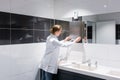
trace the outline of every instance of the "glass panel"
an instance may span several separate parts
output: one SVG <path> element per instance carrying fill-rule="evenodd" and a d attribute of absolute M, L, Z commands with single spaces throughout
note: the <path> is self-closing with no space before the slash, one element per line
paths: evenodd
<path fill-rule="evenodd" d="M 0 45 L 9 44 L 10 44 L 10 29 L 0 29 Z"/>
<path fill-rule="evenodd" d="M 11 43 L 13 44 L 26 43 L 32 43 L 33 41 L 33 30 L 11 30 Z"/>
<path fill-rule="evenodd" d="M 16 28 L 29 29 L 33 29 L 33 24 L 34 18 L 31 16 L 21 15 L 15 14 L 11 14 L 11 28 Z"/>

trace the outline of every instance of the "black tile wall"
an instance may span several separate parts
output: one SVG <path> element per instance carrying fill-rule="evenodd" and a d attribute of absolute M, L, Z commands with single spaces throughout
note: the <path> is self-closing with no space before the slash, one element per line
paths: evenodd
<path fill-rule="evenodd" d="M 61 40 L 65 38 L 69 33 L 69 22 L 60 20 L 56 20 L 52 19 L 44 18 L 32 16 L 23 15 L 12 13 L 0 12 L 0 45 L 9 44 L 17 44 L 30 43 L 45 42 L 48 35 L 50 35 L 49 29 L 51 29 L 49 28 L 55 24 L 59 24 L 62 25 L 63 29 L 63 33 L 62 34 L 59 38 Z"/>
<path fill-rule="evenodd" d="M 60 24 L 62 26 L 63 30 L 69 30 L 69 22 L 65 21 L 57 20 L 55 20 L 55 24 Z"/>
<path fill-rule="evenodd" d="M 116 27 L 116 39 L 120 39 L 120 24 L 117 24 Z"/>
<path fill-rule="evenodd" d="M 11 14 L 11 28 L 15 28 L 24 29 L 33 29 L 33 25 L 34 19 L 32 16 L 28 16 L 15 14 Z"/>
<path fill-rule="evenodd" d="M 55 20 L 54 19 L 50 19 L 50 27 L 51 27 L 55 24 Z"/>
<path fill-rule="evenodd" d="M 48 31 L 46 31 L 34 30 L 34 39 L 33 37 L 35 43 L 36 42 L 45 42 L 48 35 L 50 35 L 50 32 Z"/>
<path fill-rule="evenodd" d="M 33 30 L 11 30 L 11 43 L 14 44 L 27 43 L 33 43 Z"/>
<path fill-rule="evenodd" d="M 9 44 L 10 44 L 10 13 L 2 12 L 0 12 L 0 45 Z"/>
<path fill-rule="evenodd" d="M 10 28 L 10 13 L 0 12 L 0 29 L 3 28 Z"/>
<path fill-rule="evenodd" d="M 0 45 L 9 44 L 10 44 L 10 29 L 0 29 Z"/>
<path fill-rule="evenodd" d="M 34 22 L 34 29 L 45 30 L 49 30 L 50 28 L 50 19 L 42 18 L 35 18 L 36 20 L 35 21 L 37 22 Z"/>

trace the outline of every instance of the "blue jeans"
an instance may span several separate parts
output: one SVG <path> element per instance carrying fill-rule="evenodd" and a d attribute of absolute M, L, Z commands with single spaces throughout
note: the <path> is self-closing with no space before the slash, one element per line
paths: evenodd
<path fill-rule="evenodd" d="M 52 80 L 53 78 L 53 74 L 45 71 L 41 69 L 41 80 Z"/>

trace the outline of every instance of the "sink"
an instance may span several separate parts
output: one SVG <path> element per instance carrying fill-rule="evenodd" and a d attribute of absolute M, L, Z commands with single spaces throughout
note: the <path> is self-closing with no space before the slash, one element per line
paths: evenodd
<path fill-rule="evenodd" d="M 87 64 L 77 63 L 69 63 L 71 64 L 62 65 L 65 66 L 75 68 L 77 69 L 88 70 L 92 71 L 96 69 L 97 68 L 93 66 L 89 67 Z"/>
<path fill-rule="evenodd" d="M 97 68 L 92 66 L 90 67 L 87 65 L 81 64 L 80 67 L 80 69 L 91 70 L 92 71 L 96 69 Z"/>
<path fill-rule="evenodd" d="M 114 76 L 120 77 L 120 71 L 116 71 L 112 70 L 107 73 L 108 74 Z"/>

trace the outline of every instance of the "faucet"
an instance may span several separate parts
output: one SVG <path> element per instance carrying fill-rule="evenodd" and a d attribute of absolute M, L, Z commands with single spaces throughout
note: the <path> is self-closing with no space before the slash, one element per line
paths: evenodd
<path fill-rule="evenodd" d="M 89 58 L 88 62 L 88 66 L 91 67 L 91 60 Z"/>
<path fill-rule="evenodd" d="M 91 59 L 89 59 L 87 60 L 81 63 L 84 63 L 82 64 L 88 63 L 88 66 L 91 67 Z"/>
<path fill-rule="evenodd" d="M 86 64 L 86 62 L 88 66 L 90 69 L 92 65 L 91 60 L 92 59 L 89 59 L 83 62 L 82 63 L 82 64 Z M 94 64 L 95 66 L 96 69 L 98 66 L 98 62 L 96 60 Z"/>
<path fill-rule="evenodd" d="M 82 62 L 83 64 L 91 62 L 91 60 L 89 59 L 87 60 L 86 60 Z"/>
<path fill-rule="evenodd" d="M 95 65 L 96 69 L 98 66 L 98 62 L 96 60 Z"/>

